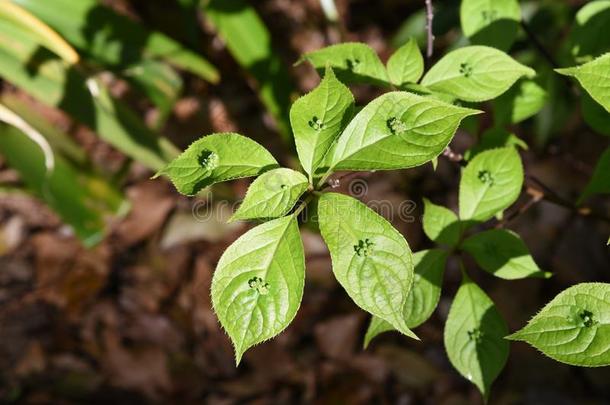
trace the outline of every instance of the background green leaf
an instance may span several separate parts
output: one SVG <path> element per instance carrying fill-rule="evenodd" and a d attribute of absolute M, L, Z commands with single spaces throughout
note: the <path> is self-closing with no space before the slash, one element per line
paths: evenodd
<path fill-rule="evenodd" d="M 271 35 L 254 8 L 245 0 L 212 0 L 202 2 L 204 16 L 211 21 L 214 27 L 226 44 L 229 50 L 238 63 L 248 71 L 257 81 L 259 98 L 275 119 L 279 130 L 287 143 L 292 143 L 290 132 L 289 109 L 291 102 L 290 96 L 293 90 L 293 86 L 287 71 L 282 61 L 273 49 Z"/>
<path fill-rule="evenodd" d="M 104 85 L 94 77 L 86 77 L 80 70 L 68 65 L 45 48 L 41 47 L 36 36 L 0 17 L 0 40 L 4 45 L 0 50 L 0 76 L 4 79 L 27 92 L 44 104 L 62 109 L 99 134 L 102 139 L 144 165 L 154 170 L 159 169 L 178 154 L 178 150 L 166 139 L 161 137 L 146 127 L 139 117 L 122 103 L 110 96 Z"/>
<path fill-rule="evenodd" d="M 467 36 L 473 44 L 491 46 L 506 51 L 510 48 L 516 38 L 521 18 L 521 12 L 518 0 L 462 0 L 460 7 L 460 16 L 461 26 L 465 36 Z"/>
<path fill-rule="evenodd" d="M 590 180 L 582 194 L 579 198 L 578 203 L 582 203 L 586 199 L 595 194 L 610 194 L 610 148 L 607 148 L 600 157 L 596 165 L 592 176 Z"/>
<path fill-rule="evenodd" d="M 128 206 L 116 186 L 108 182 L 96 173 L 81 166 L 63 155 L 60 148 L 53 148 L 54 158 L 54 167 L 49 172 L 45 166 L 45 158 L 39 146 L 19 130 L 0 123 L 0 152 L 12 168 L 16 169 L 29 190 L 54 210 L 65 223 L 69 224 L 84 245 L 90 247 L 100 242 L 107 233 L 107 220 L 124 214 Z"/>
<path fill-rule="evenodd" d="M 512 147 L 506 147 L 482 152 L 472 159 L 463 171 L 459 189 L 459 216 L 461 220 L 471 219 L 481 221 L 485 221 L 504 210 L 517 200 L 520 194 L 524 178 L 523 168 L 518 152 Z"/>
<path fill-rule="evenodd" d="M 567 42 L 570 52 L 576 63 L 580 63 L 587 62 L 598 56 L 610 51 L 610 44 L 607 38 L 608 33 L 607 31 L 610 24 L 610 0 L 588 1 L 577 13 L 575 17 L 575 23 L 572 28 Z"/>
<path fill-rule="evenodd" d="M 494 113 L 494 119 L 496 126 L 500 126 L 514 124 L 518 123 L 538 113 L 548 101 L 548 94 L 546 90 L 534 80 L 526 79 L 521 79 L 516 83 L 505 93 L 501 95 L 493 101 Z"/>
<path fill-rule="evenodd" d="M 159 58 L 195 74 L 211 82 L 217 82 L 219 78 L 218 71 L 210 63 L 195 52 L 189 50 L 164 34 L 150 30 L 94 0 L 47 0 L 43 1 L 33 0 L 12 0 L 31 12 L 54 29 L 85 55 L 108 67 L 123 68 L 139 63 L 146 58 Z"/>

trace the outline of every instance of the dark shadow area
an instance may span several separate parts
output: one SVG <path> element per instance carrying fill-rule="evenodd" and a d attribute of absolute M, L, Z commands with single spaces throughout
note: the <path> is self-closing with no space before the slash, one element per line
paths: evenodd
<path fill-rule="evenodd" d="M 570 35 L 570 39 L 569 44 L 571 49 L 569 51 L 571 55 L 575 58 L 590 56 L 596 57 L 610 51 L 610 42 L 608 39 L 610 27 L 610 7 L 604 10 L 599 12 L 589 19 L 585 25 L 581 25 L 575 24 Z"/>
<path fill-rule="evenodd" d="M 519 23 L 517 21 L 509 19 L 498 19 L 477 32 L 470 37 L 471 43 L 477 45 L 484 45 L 493 47 L 504 51 L 508 51 L 516 38 L 519 27 Z"/>
<path fill-rule="evenodd" d="M 479 329 L 480 332 L 479 339 L 476 343 L 476 351 L 481 370 L 481 374 L 484 386 L 489 387 L 498 376 L 503 369 L 509 356 L 509 342 L 503 338 L 508 335 L 508 328 L 502 316 L 494 305 L 487 309 L 481 318 Z"/>

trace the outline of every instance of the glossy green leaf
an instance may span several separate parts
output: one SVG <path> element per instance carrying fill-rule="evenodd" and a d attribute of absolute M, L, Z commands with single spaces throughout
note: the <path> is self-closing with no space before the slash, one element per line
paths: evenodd
<path fill-rule="evenodd" d="M 516 37 L 521 19 L 521 12 L 518 0 L 462 0 L 460 7 L 460 18 L 462 30 L 473 44 L 491 46 L 505 51 L 509 49 L 513 43 Z"/>
<path fill-rule="evenodd" d="M 607 73 L 610 72 L 610 52 L 585 64 L 578 66 L 569 68 L 555 69 L 558 73 L 576 78 L 584 89 L 588 92 L 591 97 L 610 113 L 610 91 L 607 90 L 610 86 L 610 75 Z"/>
<path fill-rule="evenodd" d="M 510 146 L 527 150 L 528 146 L 526 142 L 507 130 L 502 128 L 495 127 L 487 130 L 482 134 L 478 143 L 464 153 L 464 160 L 470 160 L 483 151 L 491 149 L 500 148 Z"/>
<path fill-rule="evenodd" d="M 161 175 L 168 176 L 178 191 L 186 195 L 193 195 L 202 189 L 213 184 L 233 179 L 255 176 L 278 166 L 277 162 L 265 148 L 251 139 L 235 133 L 218 133 L 202 137 L 190 145 L 184 152 L 156 174 L 155 178 Z"/>
<path fill-rule="evenodd" d="M 508 91 L 497 98 L 493 101 L 494 109 L 494 119 L 497 126 L 509 125 L 518 123 L 538 113 L 544 106 L 547 102 L 549 97 L 545 89 L 535 81 L 527 79 L 522 79 L 513 85 Z"/>
<path fill-rule="evenodd" d="M 460 107 L 406 92 L 389 92 L 375 99 L 361 110 L 352 120 L 340 136 L 329 153 L 329 170 L 382 170 L 408 168 L 420 165 L 430 161 L 444 150 L 453 137 L 462 119 L 479 111 Z"/>
<path fill-rule="evenodd" d="M 50 27 L 42 21 L 25 9 L 11 1 L 2 1 L 0 4 L 0 18 L 11 22 L 30 32 L 35 37 L 41 45 L 50 50 L 60 57 L 69 64 L 77 64 L 80 59 L 78 54 L 69 43 Z"/>
<path fill-rule="evenodd" d="M 387 62 L 387 72 L 392 84 L 400 88 L 407 83 L 417 83 L 423 74 L 424 68 L 424 60 L 416 40 L 412 38 L 403 45 L 391 55 Z"/>
<path fill-rule="evenodd" d="M 0 40 L 4 45 L 0 50 L 0 76 L 28 93 L 43 103 L 50 106 L 60 108 L 99 134 L 100 138 L 114 146 L 121 151 L 149 168 L 157 170 L 178 154 L 178 150 L 166 139 L 153 132 L 125 105 L 111 97 L 102 83 L 94 77 L 86 77 L 77 69 L 70 67 L 45 48 L 41 47 L 36 37 L 29 32 L 0 18 Z"/>
<path fill-rule="evenodd" d="M 107 222 L 109 218 L 120 216 L 126 212 L 127 204 L 116 187 L 91 170 L 75 163 L 61 153 L 62 148 L 53 148 L 54 158 L 53 168 L 49 171 L 45 166 L 45 157 L 39 146 L 23 133 L 15 128 L 0 124 L 0 153 L 9 165 L 19 173 L 21 179 L 32 193 L 55 211 L 64 222 L 70 226 L 85 246 L 90 247 L 100 242 L 107 233 Z"/>
<path fill-rule="evenodd" d="M 408 336 L 416 338 L 415 334 L 409 329 L 402 313 L 413 281 L 413 265 L 411 251 L 405 239 L 390 223 L 359 201 L 351 197 L 335 193 L 325 193 L 319 198 L 318 213 L 320 231 L 330 251 L 333 271 L 338 281 L 355 303 L 364 310 L 388 322 L 396 329 Z"/>
<path fill-rule="evenodd" d="M 389 86 L 389 78 L 385 68 L 375 51 L 367 45 L 363 43 L 341 43 L 307 53 L 301 57 L 300 61 L 309 61 L 318 72 L 323 72 L 327 64 L 331 66 L 340 80 L 345 83 L 369 83 L 384 86 Z"/>
<path fill-rule="evenodd" d="M 517 200 L 520 194 L 524 178 L 523 168 L 518 152 L 512 147 L 506 147 L 482 152 L 472 159 L 463 171 L 459 189 L 459 216 L 461 220 L 470 219 L 480 221 L 485 221 L 504 210 Z"/>
<path fill-rule="evenodd" d="M 516 233 L 505 229 L 492 229 L 472 235 L 463 242 L 462 249 L 472 255 L 480 267 L 497 277 L 509 280 L 518 279 L 529 277 L 538 277 L 549 278 L 551 274 L 540 270 L 540 269 L 531 256 L 526 245 Z"/>
<path fill-rule="evenodd" d="M 235 241 L 222 255 L 213 276 L 211 291 L 213 307 L 221 324 L 228 334 L 234 345 L 237 363 L 239 363 L 244 352 L 251 347 L 275 336 L 285 329 L 295 316 L 302 300 L 305 276 L 305 264 L 304 253 L 297 222 L 295 217 L 289 216 L 270 221 L 251 229 Z"/>
<path fill-rule="evenodd" d="M 581 107 L 583 118 L 587 125 L 600 134 L 610 136 L 610 114 L 587 93 L 583 93 L 581 96 Z"/>
<path fill-rule="evenodd" d="M 520 330 L 506 338 L 508 339 L 527 342 L 546 355 L 557 361 L 577 366 L 594 367 L 610 365 L 610 296 L 610 284 L 604 283 L 580 283 L 561 292 L 552 300 Z"/>
<path fill-rule="evenodd" d="M 581 203 L 586 199 L 595 194 L 610 194 L 610 147 L 604 151 L 597 163 L 592 176 L 584 191 L 580 197 L 578 202 Z"/>
<path fill-rule="evenodd" d="M 271 34 L 250 2 L 246 0 L 210 0 L 201 2 L 203 9 L 203 16 L 210 21 L 235 59 L 256 81 L 259 98 L 275 119 L 277 126 L 285 141 L 291 143 L 289 119 L 289 110 L 293 85 L 284 63 L 273 49 Z"/>
<path fill-rule="evenodd" d="M 610 51 L 610 43 L 607 39 L 608 33 L 608 26 L 610 26 L 610 0 L 599 0 L 588 2 L 577 12 L 572 30 L 568 38 L 568 46 L 572 55 L 577 63 L 587 62 L 598 56 Z"/>
<path fill-rule="evenodd" d="M 495 98 L 506 91 L 520 78 L 524 76 L 530 77 L 535 75 L 534 70 L 517 62 L 505 53 L 494 48 L 483 46 L 468 46 L 451 52 L 442 57 L 426 74 L 422 80 L 421 84 L 433 90 L 449 93 L 462 100 L 476 102 L 485 101 Z"/>
<path fill-rule="evenodd" d="M 95 0 L 47 0 L 43 1 L 33 0 L 12 0 L 45 22 L 84 54 L 100 63 L 109 67 L 125 68 L 133 64 L 141 63 L 143 59 L 160 58 L 174 65 L 189 71 L 211 82 L 216 82 L 220 79 L 218 72 L 210 63 L 195 52 L 189 50 L 164 34 L 148 30 L 141 25 L 125 16 L 120 15 L 110 8 Z"/>
<path fill-rule="evenodd" d="M 414 270 L 414 279 L 412 287 L 404 307 L 403 316 L 408 327 L 414 328 L 424 323 L 432 314 L 436 308 L 440 299 L 442 280 L 448 254 L 444 251 L 439 249 L 432 249 L 418 252 L 413 254 Z M 381 333 L 388 331 L 395 330 L 390 323 L 373 315 L 364 339 L 364 348 L 368 346 L 371 340 Z"/>
<path fill-rule="evenodd" d="M 309 185 L 308 179 L 302 174 L 293 170 L 286 168 L 277 168 L 264 173 L 252 182 L 243 201 L 231 219 L 230 221 L 248 219 L 268 219 L 281 217 L 288 213 L 294 206 L 300 197 L 307 189 Z"/>
<path fill-rule="evenodd" d="M 490 386 L 505 366 L 509 352 L 509 344 L 504 338 L 508 330 L 505 322 L 492 301 L 474 282 L 464 275 L 464 279 L 452 303 L 444 329 L 444 343 L 450 362 L 463 376 L 476 385 L 486 399 L 489 394 Z"/>
<path fill-rule="evenodd" d="M 333 70 L 329 67 L 319 85 L 314 90 L 295 101 L 290 110 L 290 119 L 294 134 L 298 155 L 304 169 L 311 177 L 322 162 L 331 145 L 352 118 L 354 111 L 354 98 L 348 88 L 335 77 Z"/>
<path fill-rule="evenodd" d="M 427 199 L 424 199 L 423 229 L 426 235 L 432 240 L 438 243 L 445 244 L 453 247 L 457 245 L 460 237 L 460 224 L 457 215 L 452 211 L 442 206 L 434 204 Z"/>

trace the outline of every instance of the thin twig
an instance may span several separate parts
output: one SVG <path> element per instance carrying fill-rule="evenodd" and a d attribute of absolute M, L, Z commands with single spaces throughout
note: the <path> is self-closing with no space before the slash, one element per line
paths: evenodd
<path fill-rule="evenodd" d="M 426 19 L 427 41 L 427 58 L 431 58 L 433 53 L 433 44 L 434 40 L 433 29 L 433 17 L 434 19 L 432 0 L 425 0 L 426 10 Z"/>
<path fill-rule="evenodd" d="M 519 209 L 514 211 L 508 215 L 503 218 L 495 227 L 498 228 L 503 228 L 511 222 L 518 217 L 522 215 L 533 206 L 544 199 L 544 193 L 534 188 L 530 187 L 526 187 L 526 192 L 530 197 L 527 202 L 522 205 Z"/>

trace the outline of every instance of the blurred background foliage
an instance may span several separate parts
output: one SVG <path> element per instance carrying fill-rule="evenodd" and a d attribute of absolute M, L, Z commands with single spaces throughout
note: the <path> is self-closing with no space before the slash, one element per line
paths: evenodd
<path fill-rule="evenodd" d="M 238 131 L 268 146 L 284 165 L 297 167 L 288 118 L 291 101 L 317 84 L 317 74 L 307 65 L 293 66 L 302 53 L 343 41 L 366 41 L 386 60 L 392 51 L 413 37 L 424 50 L 426 41 L 424 1 L 308 0 L 0 0 L 0 302 L 0 401 L 28 403 L 111 402 L 282 403 L 469 403 L 480 401 L 477 392 L 451 370 L 442 351 L 442 326 L 450 300 L 443 298 L 433 321 L 421 328 L 422 345 L 389 334 L 366 351 L 360 350 L 365 318 L 343 295 L 330 274 L 329 257 L 318 235 L 305 231 L 309 278 L 301 313 L 285 334 L 247 354 L 243 368 L 234 369 L 231 348 L 210 310 L 209 295 L 210 272 L 225 247 L 247 228 L 245 224 L 226 224 L 233 203 L 245 194 L 248 181 L 215 186 L 190 200 L 178 196 L 168 184 L 148 178 L 195 139 L 210 132 Z M 566 200 L 576 201 L 594 172 L 595 164 L 609 144 L 610 115 L 551 69 L 583 63 L 609 50 L 610 1 L 600 0 L 589 3 L 577 0 L 533 0 L 520 2 L 524 23 L 514 27 L 514 36 L 497 45 L 539 73 L 535 80 L 519 82 L 501 98 L 479 107 L 491 113 L 464 123 L 452 145 L 456 151 L 474 153 L 487 145 L 509 142 L 523 147 L 526 168 Z M 522 280 L 508 288 L 483 274 L 477 282 L 486 286 L 513 329 L 524 323 L 540 305 L 568 285 L 585 280 L 609 281 L 610 256 L 603 243 L 609 232 L 608 224 L 544 202 L 513 222 L 543 268 L 556 274 L 550 281 Z M 498 380 L 493 403 L 609 403 L 608 370 L 584 370 L 555 363 L 522 346 L 513 346 L 510 364 Z M 430 167 L 392 173 L 367 173 L 365 200 L 386 200 L 398 207 L 406 198 L 415 202 L 413 221 L 395 224 L 407 237 L 414 251 L 428 247 L 421 231 L 422 196 L 455 208 L 460 169 L 442 160 L 434 173 Z M 428 65 L 450 49 L 498 37 L 488 32 L 466 38 L 460 29 L 459 0 L 434 1 L 435 52 Z M 359 106 L 379 95 L 379 89 L 364 85 L 353 88 Z M 599 212 L 608 212 L 609 203 L 589 189 L 587 202 Z M 457 269 L 446 279 L 451 294 L 460 281 Z M 500 122 L 508 131 L 491 128 Z M 603 170 L 596 178 L 608 182 Z"/>

